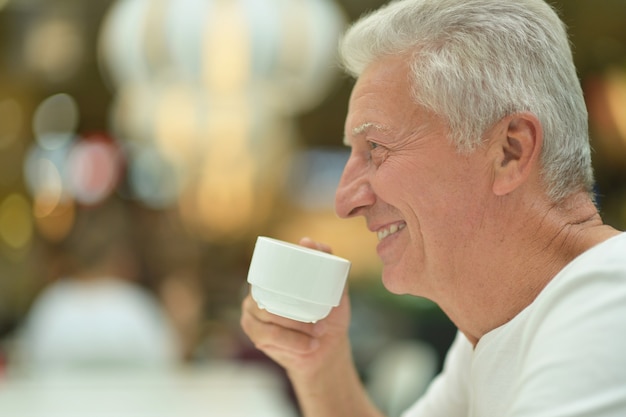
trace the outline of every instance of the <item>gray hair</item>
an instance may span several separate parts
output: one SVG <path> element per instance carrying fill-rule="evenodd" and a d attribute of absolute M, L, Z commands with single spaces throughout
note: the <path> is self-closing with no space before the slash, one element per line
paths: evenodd
<path fill-rule="evenodd" d="M 582 91 L 574 64 L 565 26 L 555 11 L 542 0 L 401 0 L 392 2 L 361 19 L 351 26 L 341 41 L 340 52 L 343 66 L 349 74 L 358 77 L 369 64 L 387 55 L 407 54 L 411 59 L 413 98 L 417 104 L 443 117 L 448 124 L 451 138 L 460 150 L 471 151 L 482 143 L 482 134 L 504 116 L 524 111 L 534 113 L 541 122 L 544 132 L 544 145 L 541 156 L 542 172 L 549 197 L 556 202 L 583 188 L 591 195 L 594 183 L 588 134 L 587 113 Z"/>

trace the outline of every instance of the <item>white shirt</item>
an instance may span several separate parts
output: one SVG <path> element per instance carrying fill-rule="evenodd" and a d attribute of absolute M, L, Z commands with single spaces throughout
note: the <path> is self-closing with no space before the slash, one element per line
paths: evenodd
<path fill-rule="evenodd" d="M 157 299 L 137 285 L 116 278 L 103 278 L 95 280 L 62 279 L 49 286 L 37 299 L 27 317 L 19 338 L 23 362 L 37 369 L 82 368 L 121 366 L 171 366 L 177 362 L 177 343 L 174 331 Z"/>
<path fill-rule="evenodd" d="M 549 283 L 535 300 L 511 321 L 483 336 L 474 349 L 464 335 L 458 334 L 447 356 L 443 371 L 433 382 L 424 397 L 402 415 L 405 417 L 626 417 L 626 233 L 622 233 L 585 252 L 570 263 Z"/>

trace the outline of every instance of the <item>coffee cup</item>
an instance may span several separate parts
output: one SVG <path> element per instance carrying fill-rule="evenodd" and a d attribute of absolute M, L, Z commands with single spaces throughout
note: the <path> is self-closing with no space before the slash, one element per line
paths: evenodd
<path fill-rule="evenodd" d="M 327 316 L 333 307 L 339 305 L 350 268 L 351 263 L 347 260 L 331 254 L 264 236 L 259 236 L 256 242 L 249 269 L 247 280 L 251 287 L 251 295 L 259 307 L 277 315 L 303 322 L 315 322 Z"/>

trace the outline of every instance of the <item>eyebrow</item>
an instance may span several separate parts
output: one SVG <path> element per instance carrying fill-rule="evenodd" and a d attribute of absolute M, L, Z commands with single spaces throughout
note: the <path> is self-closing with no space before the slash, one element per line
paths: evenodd
<path fill-rule="evenodd" d="M 372 128 L 382 131 L 387 130 L 385 126 L 376 123 L 370 122 L 366 122 L 357 126 L 351 130 L 351 136 L 359 136 L 368 130 Z M 343 144 L 350 147 L 350 143 L 348 137 L 344 136 Z"/>

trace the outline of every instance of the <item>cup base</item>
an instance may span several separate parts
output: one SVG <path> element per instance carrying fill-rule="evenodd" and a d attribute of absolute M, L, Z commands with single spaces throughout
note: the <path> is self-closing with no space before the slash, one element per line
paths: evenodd
<path fill-rule="evenodd" d="M 301 322 L 306 322 L 313 323 L 326 317 L 330 312 L 332 306 L 308 302 L 304 300 L 291 297 L 282 294 L 267 290 L 256 285 L 251 285 L 251 292 L 252 297 L 260 308 L 268 311 L 273 314 Z"/>

